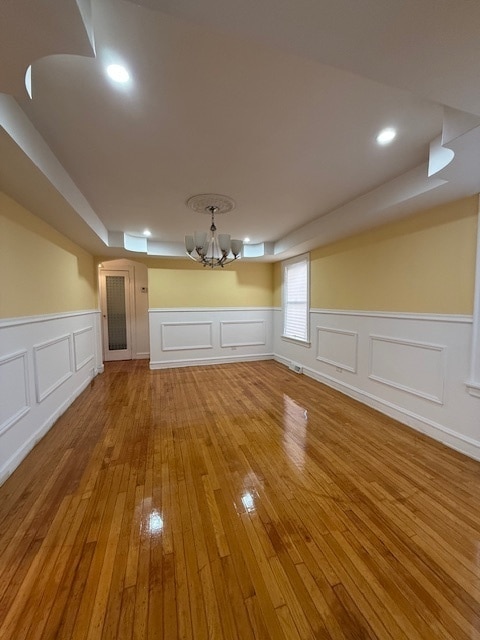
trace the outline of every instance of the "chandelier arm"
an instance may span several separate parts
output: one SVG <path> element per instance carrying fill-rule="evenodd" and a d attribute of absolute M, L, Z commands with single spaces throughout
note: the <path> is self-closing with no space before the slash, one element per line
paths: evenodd
<path fill-rule="evenodd" d="M 191 208 L 197 211 L 203 211 L 211 214 L 210 237 L 208 241 L 206 240 L 207 233 L 195 232 L 194 236 L 185 236 L 186 251 L 190 258 L 203 265 L 212 269 L 218 267 L 222 268 L 241 257 L 241 242 L 237 240 L 231 240 L 228 234 L 220 234 L 220 239 L 216 236 L 217 229 L 215 223 L 215 213 L 224 213 L 230 210 L 234 207 L 234 202 L 230 199 L 224 196 L 216 196 L 210 194 L 207 198 L 216 198 L 220 204 L 216 204 L 205 202 L 206 195 L 199 196 L 195 196 L 189 199 L 188 204 Z M 229 258 L 232 253 L 233 257 Z"/>

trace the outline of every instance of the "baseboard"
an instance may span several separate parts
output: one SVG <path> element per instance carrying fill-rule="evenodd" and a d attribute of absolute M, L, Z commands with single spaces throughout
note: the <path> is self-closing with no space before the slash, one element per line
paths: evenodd
<path fill-rule="evenodd" d="M 225 364 L 243 362 L 269 360 L 273 359 L 273 354 L 269 353 L 265 354 L 259 354 L 219 357 L 192 359 L 188 359 L 164 361 L 150 361 L 150 369 L 154 370 L 161 369 L 177 368 L 181 367 L 202 366 Z"/>
<path fill-rule="evenodd" d="M 31 436 L 20 448 L 16 450 L 12 456 L 7 461 L 0 470 L 0 486 L 4 483 L 24 459 L 55 423 L 77 398 L 91 383 L 91 379 L 87 379 L 59 406 L 56 410 Z"/>
<path fill-rule="evenodd" d="M 471 458 L 480 461 L 480 442 L 456 432 L 442 425 L 360 389 L 346 383 L 341 382 L 334 378 L 303 365 L 303 373 L 309 377 L 334 389 L 414 429 Z M 291 361 L 275 354 L 274 359 L 278 362 L 288 367 Z"/>
<path fill-rule="evenodd" d="M 273 359 L 277 362 L 286 366 L 287 367 L 289 367 L 291 362 L 291 359 L 288 359 L 276 354 L 274 354 Z"/>

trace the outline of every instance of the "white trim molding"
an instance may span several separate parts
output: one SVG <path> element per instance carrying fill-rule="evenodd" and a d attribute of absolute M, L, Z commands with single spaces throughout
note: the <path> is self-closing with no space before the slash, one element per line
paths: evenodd
<path fill-rule="evenodd" d="M 468 392 L 474 397 L 480 398 L 480 384 L 470 383 L 466 384 Z"/>
<path fill-rule="evenodd" d="M 150 350 L 150 369 L 236 362 L 252 359 L 268 359 L 272 357 L 273 349 L 273 308 L 246 307 L 242 308 L 219 307 L 213 309 L 209 308 L 193 309 L 162 309 L 149 311 Z M 209 350 L 204 355 L 200 350 Z"/>
<path fill-rule="evenodd" d="M 180 322 L 162 322 L 161 327 L 161 347 L 162 351 L 194 350 L 199 349 L 213 349 L 212 336 L 212 321 L 188 321 L 186 322 L 182 321 Z M 181 327 L 182 329 L 188 327 L 192 329 L 195 327 L 207 327 L 207 342 L 196 344 L 194 342 L 191 344 L 171 344 L 171 346 L 167 346 L 168 331 L 167 327 Z"/>
<path fill-rule="evenodd" d="M 79 394 L 88 387 L 95 375 L 103 370 L 99 336 L 100 314 L 98 310 L 91 310 L 9 319 L 0 323 L 0 485 L 6 479 Z"/>
<path fill-rule="evenodd" d="M 35 382 L 36 396 L 38 404 L 42 402 L 73 375 L 71 334 L 66 334 L 33 346 Z M 67 357 L 65 362 L 61 362 L 58 357 L 59 354 L 55 354 L 55 359 L 51 362 L 43 363 L 47 366 L 43 369 L 41 367 L 40 357 L 39 353 L 62 343 L 67 342 Z M 58 376 L 49 384 L 48 388 L 42 389 L 42 374 L 46 375 L 50 373 Z M 63 372 L 54 370 L 60 365 L 62 368 L 65 364 L 65 369 Z"/>
<path fill-rule="evenodd" d="M 480 459 L 480 440 L 478 426 L 478 399 L 480 395 L 480 380 L 471 380 L 466 388 L 472 350 L 472 317 L 458 316 L 405 314 L 324 310 L 312 311 L 311 323 L 327 328 L 327 333 L 312 334 L 312 350 L 305 349 L 281 339 L 281 310 L 274 310 L 274 358 L 289 367 L 294 363 L 307 375 L 327 384 L 472 457 Z M 325 349 L 314 340 L 336 335 L 337 330 L 358 334 L 357 371 L 353 372 L 331 363 L 349 362 L 350 357 L 339 357 L 339 353 L 349 355 L 346 345 L 327 345 Z"/>
<path fill-rule="evenodd" d="M 371 407 L 383 413 L 416 430 L 421 432 L 466 455 L 480 461 L 480 441 L 467 436 L 451 429 L 433 420 L 365 391 L 310 368 L 304 366 L 303 370 L 306 375 Z M 285 364 L 284 359 L 274 356 L 275 360 Z"/>
<path fill-rule="evenodd" d="M 235 356 L 228 356 L 205 358 L 196 358 L 155 361 L 150 361 L 150 369 L 154 370 L 159 369 L 179 368 L 183 367 L 202 366 L 216 365 L 256 361 L 270 360 L 274 358 L 274 354 L 270 353 L 268 354 L 251 354 Z"/>
<path fill-rule="evenodd" d="M 266 324 L 264 319 L 251 319 L 249 320 L 236 320 L 220 321 L 220 346 L 223 348 L 232 347 L 257 346 L 266 344 Z M 252 339 L 252 335 L 251 331 L 248 335 L 243 336 L 241 332 L 237 330 L 233 335 L 237 335 L 237 338 L 234 337 L 231 342 L 226 342 L 225 335 L 227 332 L 227 327 L 236 328 L 249 326 L 247 325 L 252 325 L 253 330 L 255 325 L 261 329 L 257 340 Z"/>
<path fill-rule="evenodd" d="M 21 365 L 23 374 L 21 377 L 23 384 L 23 403 L 19 403 L 19 407 L 14 407 L 15 410 L 9 415 L 4 416 L 4 420 L 0 424 L 0 436 L 7 431 L 27 414 L 31 408 L 29 387 L 28 378 L 28 366 L 27 351 L 23 350 L 0 358 L 0 380 L 2 381 L 0 393 L 9 393 L 7 381 L 3 381 L 2 368 L 18 360 L 22 361 Z M 19 388 L 19 380 L 16 378 L 12 378 L 9 384 L 13 384 L 18 392 Z"/>
<path fill-rule="evenodd" d="M 303 340 L 298 338 L 294 338 L 282 334 L 281 337 L 280 335 L 282 341 L 288 342 L 303 347 L 310 348 L 311 346 L 311 341 L 309 340 Z"/>
<path fill-rule="evenodd" d="M 342 370 L 346 370 L 352 373 L 357 373 L 358 341 L 358 332 L 333 328 L 322 326 L 316 326 L 317 332 L 317 351 L 316 360 L 326 363 Z M 331 335 L 330 341 L 324 346 L 329 346 L 329 351 L 323 355 L 320 352 L 321 343 L 320 334 L 323 333 Z M 342 337 L 347 337 L 347 341 L 340 342 Z M 353 338 L 353 345 L 349 343 L 348 338 Z M 350 348 L 350 353 L 347 352 Z M 346 359 L 350 357 L 349 361 Z"/>
<path fill-rule="evenodd" d="M 53 413 L 49 415 L 39 427 L 35 426 L 32 432 L 29 436 L 10 456 L 3 465 L 0 466 L 0 487 L 33 448 L 49 430 L 74 401 L 89 385 L 92 380 L 85 380 L 57 407 Z"/>
<path fill-rule="evenodd" d="M 53 320 L 58 320 L 71 318 L 75 318 L 80 316 L 101 315 L 101 311 L 98 309 L 93 309 L 91 310 L 86 310 L 70 312 L 64 312 L 53 314 L 47 314 L 31 316 L 14 317 L 0 320 L 0 329 L 16 326 L 27 325 L 34 323 L 42 323 L 49 322 Z"/>
<path fill-rule="evenodd" d="M 91 352 L 86 354 L 84 358 L 81 361 L 78 354 L 80 350 L 81 346 L 80 341 L 80 337 L 85 335 L 91 331 L 92 342 L 94 338 L 94 329 L 93 325 L 91 325 L 73 332 L 74 359 L 75 363 L 75 371 L 78 371 L 85 366 L 90 362 L 94 360 L 94 356 L 93 341 L 91 347 Z"/>
<path fill-rule="evenodd" d="M 209 313 L 222 311 L 227 312 L 238 311 L 242 312 L 267 311 L 271 311 L 273 307 L 182 307 L 178 308 L 149 308 L 147 313 L 184 313 L 188 314 L 195 313 Z"/>
<path fill-rule="evenodd" d="M 381 318 L 420 321 L 428 321 L 452 323 L 473 324 L 473 316 L 460 314 L 438 314 L 390 312 L 375 311 L 355 310 L 315 309 L 317 308 L 311 308 L 310 313 L 325 315 L 350 316 L 356 317 L 361 316 L 375 318 Z"/>
<path fill-rule="evenodd" d="M 466 384 L 467 390 L 473 397 L 480 398 L 480 196 L 479 194 L 477 205 L 477 236 L 476 259 L 475 279 L 473 323 L 472 338 L 470 374 L 470 378 Z"/>
<path fill-rule="evenodd" d="M 445 381 L 445 346 L 424 342 L 401 339 L 385 336 L 370 334 L 369 339 L 369 379 L 373 380 L 438 404 L 443 404 Z M 430 393 L 418 387 L 408 385 L 382 375 L 374 372 L 375 362 L 375 343 L 394 345 L 409 348 L 410 353 L 405 362 L 401 362 L 402 352 L 407 350 L 396 349 L 395 357 L 395 364 L 393 373 L 401 377 L 402 373 L 410 379 L 418 377 L 420 382 L 429 384 L 433 387 L 438 386 L 437 393 Z M 413 353 L 421 351 L 433 352 L 438 354 L 437 361 L 428 363 L 420 372 L 420 376 L 416 376 L 416 370 L 420 365 L 425 363 L 425 357 L 410 357 Z M 383 354 L 383 361 L 386 365 L 389 359 Z M 434 379 L 437 374 L 439 379 Z"/>

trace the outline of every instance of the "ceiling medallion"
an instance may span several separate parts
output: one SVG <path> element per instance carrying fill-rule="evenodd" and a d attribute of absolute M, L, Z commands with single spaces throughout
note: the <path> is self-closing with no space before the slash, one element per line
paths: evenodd
<path fill-rule="evenodd" d="M 235 201 L 227 196 L 215 194 L 199 194 L 188 199 L 186 203 L 189 208 L 196 212 L 205 213 L 211 216 L 210 233 L 197 231 L 192 235 L 185 236 L 185 249 L 190 258 L 208 268 L 223 267 L 231 262 L 240 258 L 243 246 L 243 241 L 231 238 L 229 234 L 216 234 L 217 229 L 215 225 L 215 215 L 227 213 L 233 210 L 235 206 Z"/>
<path fill-rule="evenodd" d="M 215 207 L 216 209 L 215 213 L 218 214 L 228 213 L 235 208 L 235 203 L 233 199 L 227 196 L 216 194 L 199 194 L 189 198 L 186 203 L 188 207 L 194 211 L 202 213 L 210 214 L 210 207 Z"/>

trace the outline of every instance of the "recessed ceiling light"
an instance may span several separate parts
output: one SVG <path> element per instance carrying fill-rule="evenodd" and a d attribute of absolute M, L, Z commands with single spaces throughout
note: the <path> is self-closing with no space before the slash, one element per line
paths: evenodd
<path fill-rule="evenodd" d="M 126 68 L 121 65 L 117 64 L 111 64 L 106 69 L 107 73 L 112 80 L 118 83 L 126 83 L 131 78 Z"/>
<path fill-rule="evenodd" d="M 383 145 L 388 144 L 393 141 L 397 134 L 396 130 L 390 127 L 384 129 L 378 134 L 376 139 L 378 144 Z"/>
<path fill-rule="evenodd" d="M 245 244 L 246 243 L 250 242 L 250 238 L 249 237 L 245 237 L 244 240 Z"/>
<path fill-rule="evenodd" d="M 150 230 L 146 229 L 143 231 L 143 235 L 146 237 L 151 237 L 152 234 Z"/>

